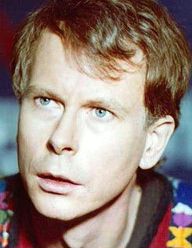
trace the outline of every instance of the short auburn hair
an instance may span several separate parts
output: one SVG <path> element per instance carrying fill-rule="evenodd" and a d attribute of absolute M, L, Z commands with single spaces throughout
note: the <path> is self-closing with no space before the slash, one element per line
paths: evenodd
<path fill-rule="evenodd" d="M 144 95 L 144 103 L 148 117 L 149 122 L 167 115 L 171 115 L 174 119 L 177 127 L 179 121 L 180 107 L 180 102 L 186 90 L 188 85 L 191 66 L 191 56 L 188 45 L 180 29 L 168 13 L 165 8 L 161 6 L 154 0 L 63 0 L 52 0 L 28 16 L 25 22 L 16 36 L 16 40 L 13 52 L 12 68 L 13 82 L 13 88 L 17 97 L 21 99 L 30 77 L 30 71 L 34 53 L 43 31 L 48 30 L 60 36 L 66 49 L 73 55 L 77 62 L 81 58 L 77 55 L 83 51 L 83 52 L 89 63 L 94 65 L 93 73 L 100 72 L 98 75 L 104 75 L 115 80 L 114 73 L 123 71 L 117 61 L 125 61 L 130 63 L 138 48 L 142 50 L 146 63 L 146 77 Z"/>

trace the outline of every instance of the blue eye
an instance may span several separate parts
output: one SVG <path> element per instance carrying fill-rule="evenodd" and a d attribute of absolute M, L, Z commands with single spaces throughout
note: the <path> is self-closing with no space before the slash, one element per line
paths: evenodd
<path fill-rule="evenodd" d="M 105 122 L 107 122 L 113 120 L 114 116 L 113 113 L 110 112 L 110 111 L 103 108 L 95 107 L 97 108 L 93 108 L 91 112 L 92 114 L 92 115 L 96 121 Z"/>
<path fill-rule="evenodd" d="M 38 112 L 45 114 L 45 113 L 54 116 L 62 114 L 64 110 L 64 105 L 61 103 L 51 98 L 44 96 L 38 96 L 34 98 L 34 104 L 35 110 L 36 108 Z"/>
<path fill-rule="evenodd" d="M 44 105 L 45 106 L 49 104 L 51 100 L 50 99 L 45 97 L 41 97 L 39 100 L 41 105 Z"/>
<path fill-rule="evenodd" d="M 54 109 L 59 107 L 59 104 L 54 100 L 48 97 L 44 97 L 42 96 L 40 97 L 36 97 L 35 100 L 36 105 L 44 109 Z"/>
<path fill-rule="evenodd" d="M 100 108 L 96 108 L 98 109 L 95 109 L 95 114 L 98 116 L 96 117 L 102 118 L 106 116 L 107 112 L 106 110 Z"/>

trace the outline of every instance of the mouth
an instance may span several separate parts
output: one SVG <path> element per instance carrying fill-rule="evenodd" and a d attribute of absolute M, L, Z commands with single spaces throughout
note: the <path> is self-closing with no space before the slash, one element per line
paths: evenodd
<path fill-rule="evenodd" d="M 65 195 L 70 193 L 75 190 L 79 188 L 81 185 L 73 181 L 68 178 L 61 176 L 56 176 L 49 173 L 41 173 L 43 174 L 38 174 L 37 178 L 38 180 L 39 187 L 45 192 L 53 194 L 61 195 Z"/>

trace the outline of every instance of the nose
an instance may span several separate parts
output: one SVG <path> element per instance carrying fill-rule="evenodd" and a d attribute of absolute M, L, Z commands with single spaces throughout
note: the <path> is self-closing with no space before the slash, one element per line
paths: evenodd
<path fill-rule="evenodd" d="M 69 154 L 74 155 L 77 151 L 78 147 L 77 143 L 76 128 L 76 121 L 74 117 L 66 115 L 64 115 L 55 125 L 52 132 L 50 137 L 48 141 L 48 149 L 58 155 L 67 154 Z"/>

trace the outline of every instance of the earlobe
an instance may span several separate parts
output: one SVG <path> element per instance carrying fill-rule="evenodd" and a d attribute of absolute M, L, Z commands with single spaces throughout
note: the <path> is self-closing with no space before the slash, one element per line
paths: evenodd
<path fill-rule="evenodd" d="M 175 123 L 173 118 L 169 115 L 166 116 L 159 119 L 148 128 L 145 146 L 144 151 L 142 157 L 140 161 L 140 165 L 139 165 L 141 169 L 149 169 L 156 165 L 157 163 L 160 159 L 171 136 L 174 131 L 175 127 Z"/>

